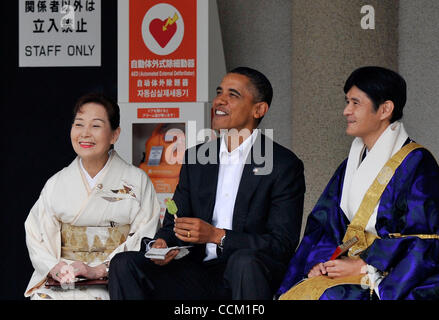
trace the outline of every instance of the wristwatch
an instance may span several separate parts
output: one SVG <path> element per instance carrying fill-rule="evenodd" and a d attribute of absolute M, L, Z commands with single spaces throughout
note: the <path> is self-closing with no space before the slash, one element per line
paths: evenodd
<path fill-rule="evenodd" d="M 218 243 L 218 247 L 222 250 L 223 250 L 225 238 L 226 238 L 226 234 L 224 234 L 224 235 L 221 239 L 219 245 Z"/>

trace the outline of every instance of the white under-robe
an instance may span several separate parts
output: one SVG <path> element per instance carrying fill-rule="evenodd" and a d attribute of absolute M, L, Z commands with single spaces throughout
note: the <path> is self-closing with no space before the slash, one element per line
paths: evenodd
<path fill-rule="evenodd" d="M 89 185 L 80 166 L 79 156 L 67 167 L 58 172 L 47 181 L 37 201 L 31 210 L 25 222 L 26 242 L 32 264 L 35 269 L 24 295 L 33 299 L 109 299 L 108 292 L 104 286 L 77 287 L 73 289 L 63 290 L 53 290 L 44 287 L 49 271 L 60 261 L 73 262 L 61 257 L 61 224 L 69 224 L 73 226 L 104 227 L 129 225 L 129 234 L 126 240 L 107 256 L 105 261 L 110 261 L 116 253 L 124 251 L 139 250 L 143 236 L 153 238 L 160 225 L 160 206 L 152 183 L 143 170 L 129 164 L 119 157 L 116 151 L 112 151 L 108 162 L 94 188 L 90 189 Z M 103 263 L 102 261 L 93 261 L 88 265 L 93 266 Z M 98 239 L 104 244 L 106 239 Z"/>

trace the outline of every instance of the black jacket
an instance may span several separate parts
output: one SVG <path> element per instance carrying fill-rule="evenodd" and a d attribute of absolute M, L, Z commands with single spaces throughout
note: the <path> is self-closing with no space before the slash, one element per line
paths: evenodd
<path fill-rule="evenodd" d="M 232 230 L 226 230 L 226 236 L 223 250 L 218 259 L 226 259 L 237 249 L 249 248 L 261 250 L 269 254 L 273 259 L 287 264 L 294 252 L 299 241 L 302 219 L 305 188 L 304 169 L 302 161 L 292 152 L 273 141 L 264 135 L 259 134 L 250 152 L 248 160 L 244 167 L 234 207 Z M 215 204 L 219 165 L 220 138 L 206 143 L 198 145 L 185 151 L 185 160 L 181 168 L 179 182 L 173 197 L 178 209 L 177 216 L 182 217 L 196 217 L 211 223 Z M 166 210 L 162 228 L 157 233 L 155 238 L 163 238 L 169 246 L 186 245 L 173 235 L 174 219 Z M 191 250 L 190 258 L 201 261 L 205 256 L 205 245 L 196 245 Z M 270 173 L 265 175 L 256 175 L 254 168 L 263 173 L 263 168 L 267 163 L 261 163 L 259 155 L 268 159 L 272 159 L 272 169 Z M 201 152 L 211 159 L 213 163 L 202 164 L 195 158 L 196 152 Z M 216 151 L 216 155 L 210 153 Z"/>

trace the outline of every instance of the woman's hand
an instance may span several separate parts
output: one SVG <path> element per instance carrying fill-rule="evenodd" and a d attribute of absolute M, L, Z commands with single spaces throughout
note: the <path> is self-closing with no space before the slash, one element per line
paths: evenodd
<path fill-rule="evenodd" d="M 170 262 L 176 257 L 180 250 L 170 250 L 166 255 L 164 260 L 152 259 L 150 260 L 153 262 L 157 265 L 162 266 L 166 265 Z M 166 241 L 163 239 L 159 238 L 153 243 L 152 248 L 166 248 L 168 247 Z"/>
<path fill-rule="evenodd" d="M 337 278 L 357 275 L 364 274 L 368 271 L 366 267 L 367 265 L 363 260 L 359 258 L 354 259 L 352 258 L 344 257 L 341 259 L 331 260 L 324 263 L 323 265 L 327 272 L 327 275 L 332 278 Z"/>
<path fill-rule="evenodd" d="M 89 266 L 86 264 L 80 261 L 75 261 L 70 265 L 73 269 L 75 277 L 81 276 L 88 279 L 99 279 L 104 277 L 107 276 L 106 267 L 103 263 L 97 266 L 93 267 Z"/>
<path fill-rule="evenodd" d="M 69 265 L 66 262 L 62 261 L 61 261 L 53 267 L 50 271 L 49 274 L 53 279 L 59 281 L 57 282 L 61 282 L 61 281 L 66 274 L 65 267 Z"/>

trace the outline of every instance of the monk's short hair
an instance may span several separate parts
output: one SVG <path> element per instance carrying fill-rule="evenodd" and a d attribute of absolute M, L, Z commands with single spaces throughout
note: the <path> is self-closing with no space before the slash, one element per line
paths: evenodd
<path fill-rule="evenodd" d="M 344 86 L 344 90 L 345 94 L 354 86 L 366 93 L 368 97 L 372 100 L 375 110 L 377 110 L 381 104 L 388 100 L 392 101 L 394 105 L 394 109 L 390 121 L 392 123 L 402 118 L 403 114 L 403 109 L 406 103 L 407 95 L 406 82 L 401 75 L 394 71 L 382 67 L 374 66 L 367 66 L 356 69 L 348 78 Z"/>

